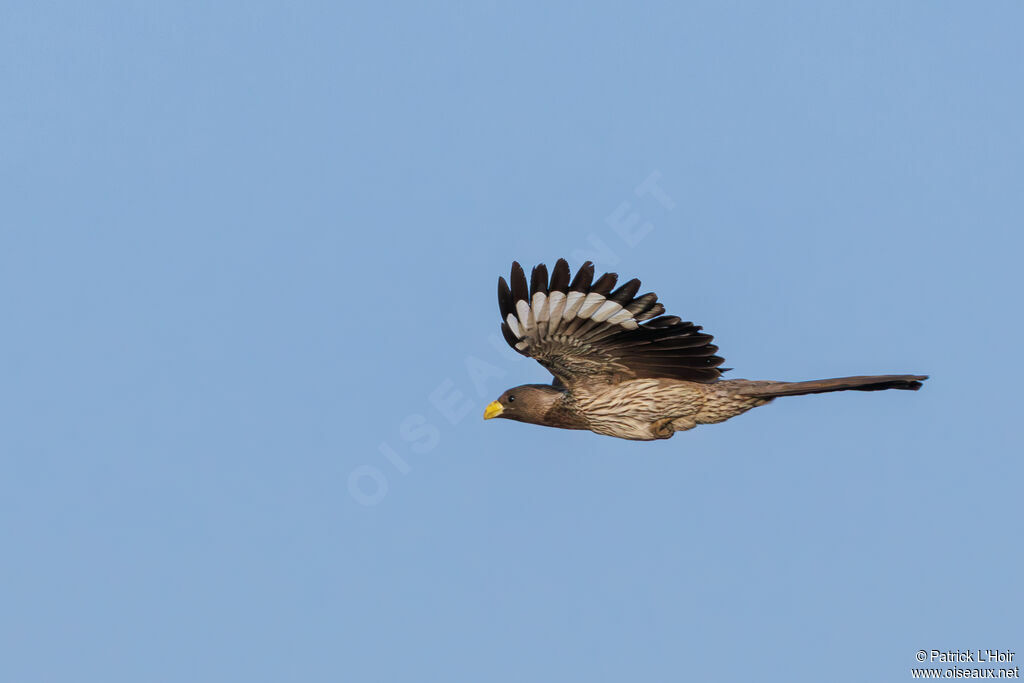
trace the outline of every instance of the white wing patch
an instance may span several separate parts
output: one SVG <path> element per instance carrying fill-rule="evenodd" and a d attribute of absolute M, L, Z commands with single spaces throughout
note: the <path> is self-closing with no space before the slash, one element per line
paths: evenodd
<path fill-rule="evenodd" d="M 564 292 L 555 291 L 548 294 L 549 320 L 556 321 L 555 324 L 561 319 L 566 301 L 566 296 Z"/>
<path fill-rule="evenodd" d="M 516 311 L 522 333 L 524 334 L 530 330 L 533 317 L 529 304 L 524 300 L 520 300 L 515 303 Z M 523 336 L 521 333 L 516 336 Z"/>
<path fill-rule="evenodd" d="M 591 319 L 599 322 L 603 322 L 610 319 L 615 314 L 623 310 L 621 306 L 617 303 L 612 301 L 606 301 L 591 315 Z"/>
<path fill-rule="evenodd" d="M 597 293 L 591 292 L 585 299 L 576 317 L 585 319 L 590 318 L 605 301 L 605 297 L 602 295 Z"/>
<path fill-rule="evenodd" d="M 522 337 L 519 326 L 518 320 L 514 314 L 510 313 L 507 317 L 506 321 L 513 334 L 517 338 Z"/>
<path fill-rule="evenodd" d="M 566 302 L 562 318 L 567 321 L 575 318 L 580 306 L 582 303 L 585 296 L 583 293 L 577 292 L 570 292 L 567 296 Z"/>
<path fill-rule="evenodd" d="M 592 292 L 588 294 L 572 291 L 567 294 L 559 291 L 548 293 L 535 292 L 529 301 L 521 299 L 515 302 L 515 313 L 509 313 L 506 320 L 511 331 L 518 340 L 527 336 L 537 327 L 537 323 L 548 322 L 548 336 L 552 336 L 575 319 L 588 319 L 596 322 L 619 326 L 626 330 L 634 330 L 639 327 L 631 312 L 618 303 L 608 300 L 606 296 Z M 517 349 L 522 350 L 528 346 L 528 342 L 522 341 L 515 345 Z"/>
<path fill-rule="evenodd" d="M 539 322 L 548 320 L 547 295 L 541 292 L 537 292 L 532 296 L 531 310 L 533 311 L 535 320 Z"/>

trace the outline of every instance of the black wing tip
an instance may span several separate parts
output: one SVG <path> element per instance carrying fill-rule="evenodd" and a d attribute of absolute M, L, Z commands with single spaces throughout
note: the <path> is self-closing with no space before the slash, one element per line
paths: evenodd
<path fill-rule="evenodd" d="M 525 273 L 521 265 L 517 261 L 513 261 L 510 276 L 510 283 L 513 302 L 521 300 L 525 300 L 529 298 L 529 291 Z"/>
<path fill-rule="evenodd" d="M 512 311 L 513 304 L 511 291 L 508 284 L 503 276 L 499 276 L 497 291 L 498 294 L 499 308 L 502 318 L 505 319 Z"/>
<path fill-rule="evenodd" d="M 560 258 L 556 263 L 552 271 L 550 283 L 549 292 L 557 292 L 567 293 L 570 280 L 570 270 L 568 264 L 565 260 Z"/>
<path fill-rule="evenodd" d="M 531 298 L 536 292 L 548 293 L 548 272 L 546 264 L 542 263 L 535 266 L 531 272 L 531 279 L 530 290 Z"/>
<path fill-rule="evenodd" d="M 613 301 L 624 307 L 634 300 L 635 296 L 641 285 L 640 279 L 634 278 L 621 285 L 607 297 L 609 301 Z"/>
<path fill-rule="evenodd" d="M 641 280 L 634 278 L 615 289 L 619 276 L 615 271 L 602 274 L 595 282 L 596 267 L 593 261 L 584 261 L 573 277 L 568 261 L 564 258 L 558 258 L 549 274 L 546 263 L 540 263 L 533 267 L 528 279 L 522 265 L 517 261 L 512 262 L 510 278 L 512 285 L 511 290 L 516 293 L 516 282 L 520 276 L 528 283 L 528 292 L 530 296 L 539 291 L 546 293 L 557 291 L 565 292 L 574 291 L 585 293 L 596 292 L 625 305 L 634 301 L 641 285 Z"/>
<path fill-rule="evenodd" d="M 591 292 L 607 297 L 615 286 L 618 279 L 618 274 L 613 272 L 606 272 L 591 286 Z"/>
<path fill-rule="evenodd" d="M 593 262 L 587 261 L 579 268 L 570 285 L 569 290 L 574 292 L 589 293 L 595 272 L 595 268 Z"/>

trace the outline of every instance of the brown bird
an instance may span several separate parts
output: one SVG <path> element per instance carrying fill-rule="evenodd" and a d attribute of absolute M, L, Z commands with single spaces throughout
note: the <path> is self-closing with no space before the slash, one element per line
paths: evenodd
<path fill-rule="evenodd" d="M 504 338 L 517 352 L 536 360 L 555 376 L 551 385 L 529 384 L 511 388 L 486 407 L 483 419 L 500 418 L 565 429 L 586 429 L 596 433 L 632 440 L 664 439 L 698 425 L 722 422 L 778 397 L 849 390 L 919 389 L 926 375 L 877 375 L 795 382 L 721 379 L 723 358 L 715 355 L 718 349 L 701 327 L 668 314 L 653 292 L 637 296 L 641 282 L 635 278 L 613 290 L 619 276 L 608 272 L 594 282 L 594 264 L 586 262 L 571 281 L 568 263 L 559 258 L 549 278 L 545 264 L 534 267 L 529 286 L 520 263 L 512 263 L 510 285 L 500 276 L 498 294 Z"/>

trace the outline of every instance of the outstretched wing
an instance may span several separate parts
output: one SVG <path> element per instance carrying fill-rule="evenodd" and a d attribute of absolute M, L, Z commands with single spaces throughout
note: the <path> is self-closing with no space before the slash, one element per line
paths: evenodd
<path fill-rule="evenodd" d="M 594 283 L 594 265 L 590 262 L 584 263 L 570 283 L 570 269 L 565 259 L 558 259 L 549 279 L 547 267 L 541 263 L 533 269 L 529 286 L 520 263 L 513 262 L 509 284 L 499 277 L 498 294 L 504 338 L 515 350 L 538 361 L 569 389 L 581 384 L 618 382 L 625 379 L 663 377 L 706 383 L 717 381 L 722 371 L 718 367 L 724 360 L 714 354 L 718 348 L 711 343 L 713 336 L 700 332 L 701 327 L 674 316 L 665 316 L 656 294 L 649 293 L 636 297 L 641 282 L 635 278 L 613 290 L 619 277 L 614 273 L 605 273 Z"/>

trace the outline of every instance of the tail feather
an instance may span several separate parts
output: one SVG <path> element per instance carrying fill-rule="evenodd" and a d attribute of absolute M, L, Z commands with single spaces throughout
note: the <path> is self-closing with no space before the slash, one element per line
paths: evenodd
<path fill-rule="evenodd" d="M 874 391 L 891 389 L 910 390 L 919 390 L 924 380 L 928 379 L 928 375 L 879 375 L 877 376 L 858 376 L 798 382 L 776 382 L 752 385 L 738 392 L 744 395 L 767 398 L 822 393 L 847 390 Z"/>

